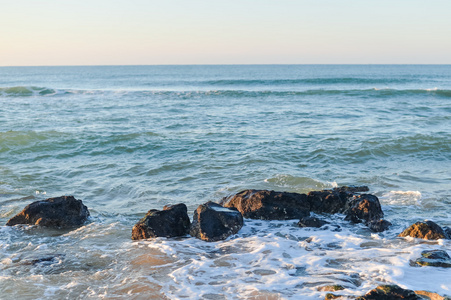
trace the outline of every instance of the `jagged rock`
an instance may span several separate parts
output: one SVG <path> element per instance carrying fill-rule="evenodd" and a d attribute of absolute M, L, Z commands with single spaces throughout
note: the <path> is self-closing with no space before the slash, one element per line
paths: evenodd
<path fill-rule="evenodd" d="M 451 258 L 446 251 L 440 250 L 432 250 L 430 251 L 426 250 L 421 253 L 422 257 L 416 260 L 415 263 L 421 266 L 431 266 L 436 267 L 451 268 Z"/>
<path fill-rule="evenodd" d="M 19 224 L 24 224 L 35 225 L 58 228 L 68 228 L 81 226 L 86 221 L 90 214 L 86 206 L 81 201 L 76 199 L 72 196 L 61 196 L 31 203 L 24 208 L 21 212 L 9 220 L 6 224 L 8 226 L 13 226 Z"/>
<path fill-rule="evenodd" d="M 275 220 L 299 219 L 302 217 L 308 216 L 310 211 L 310 204 L 307 199 L 307 195 L 303 194 L 283 192 L 279 192 L 264 190 L 247 190 L 240 192 L 232 197 L 223 199 L 224 207 L 235 207 L 246 218 L 256 219 Z"/>
<path fill-rule="evenodd" d="M 308 193 L 308 200 L 310 203 L 312 212 L 321 213 L 341 213 L 345 211 L 347 203 L 352 197 L 361 192 L 365 192 L 369 190 L 367 186 L 341 186 L 343 187 L 334 188 L 330 190 L 312 191 Z"/>
<path fill-rule="evenodd" d="M 367 225 L 371 231 L 376 232 L 382 232 L 388 229 L 392 224 L 392 223 L 383 219 L 379 219 L 381 220 L 373 220 L 367 223 Z"/>
<path fill-rule="evenodd" d="M 148 213 L 139 222 L 135 224 L 132 230 L 132 239 L 135 240 L 159 237 L 172 237 L 183 236 L 189 233 L 190 225 L 190 220 L 187 212 L 187 208 L 185 204 L 180 204 L 164 206 L 162 211 L 153 209 L 148 211 Z"/>
<path fill-rule="evenodd" d="M 400 237 L 405 237 L 410 236 L 410 237 L 426 239 L 430 240 L 445 239 L 449 237 L 447 235 L 444 231 L 439 225 L 432 221 L 427 221 L 423 222 L 417 222 L 406 229 L 397 236 Z"/>
<path fill-rule="evenodd" d="M 223 240 L 233 234 L 237 233 L 242 227 L 244 223 L 242 214 L 235 208 L 227 208 L 213 202 L 208 202 L 199 206 L 194 213 L 193 222 L 190 230 L 190 234 L 195 237 L 210 242 Z"/>
<path fill-rule="evenodd" d="M 375 220 L 379 220 L 383 218 L 383 214 L 379 200 L 376 196 L 369 194 L 360 194 L 362 195 L 357 195 L 352 198 L 347 205 L 349 207 L 346 212 L 346 219 L 351 221 L 355 223 L 362 223 L 360 222 L 368 223 Z"/>
<path fill-rule="evenodd" d="M 297 225 L 300 227 L 314 227 L 319 228 L 325 225 L 330 223 L 328 222 L 315 217 L 307 216 L 309 217 L 305 217 L 301 218 Z"/>
<path fill-rule="evenodd" d="M 357 298 L 357 300 L 397 300 L 401 299 L 410 300 L 420 300 L 421 298 L 415 294 L 415 292 L 411 290 L 404 289 L 396 285 L 381 285 L 365 294 L 365 295 Z"/>

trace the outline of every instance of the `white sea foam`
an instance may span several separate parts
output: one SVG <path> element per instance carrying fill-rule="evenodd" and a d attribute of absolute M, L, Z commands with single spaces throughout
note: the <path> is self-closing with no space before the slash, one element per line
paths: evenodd
<path fill-rule="evenodd" d="M 315 299 L 324 298 L 324 292 L 319 292 L 316 288 L 329 284 L 342 284 L 346 289 L 337 294 L 350 295 L 360 295 L 380 284 L 392 283 L 412 289 L 426 289 L 446 294 L 447 279 L 443 278 L 441 269 L 432 268 L 428 271 L 433 281 L 419 282 L 420 273 L 426 270 L 409 266 L 410 260 L 418 258 L 422 250 L 431 248 L 431 245 L 418 244 L 414 241 L 393 239 L 376 234 L 371 234 L 364 230 L 362 234 L 354 227 L 344 222 L 339 232 L 328 230 L 298 228 L 293 221 L 266 221 L 246 220 L 246 225 L 240 233 L 224 242 L 206 243 L 192 238 L 179 241 L 164 239 L 148 242 L 150 246 L 168 253 L 179 263 L 166 266 L 172 270 L 169 274 L 171 280 L 166 282 L 163 287 L 166 295 L 175 299 L 185 298 L 196 299 L 203 295 L 214 297 L 226 296 L 227 299 L 244 299 L 253 295 L 272 296 L 284 299 Z M 435 244 L 433 247 L 444 248 L 445 246 Z"/>
<path fill-rule="evenodd" d="M 381 201 L 382 204 L 397 206 L 402 205 L 402 206 L 411 205 L 419 205 L 421 202 L 422 195 L 420 191 L 391 191 L 387 193 L 385 193 L 379 197 Z"/>

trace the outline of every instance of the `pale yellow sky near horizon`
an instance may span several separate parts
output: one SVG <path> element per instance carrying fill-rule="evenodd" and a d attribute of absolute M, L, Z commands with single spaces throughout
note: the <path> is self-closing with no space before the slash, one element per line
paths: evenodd
<path fill-rule="evenodd" d="M 124 1 L 110 0 L 76 1 L 72 0 L 60 1 L 53 0 L 31 1 L 22 0 L 8 1 L 0 0 L 0 66 L 67 65 L 223 64 L 276 64 L 355 63 L 370 64 L 385 63 L 416 64 L 451 64 L 451 0 L 437 0 L 426 1 L 412 0 L 387 1 L 353 0 L 334 1 L 330 0 L 226 1 L 187 0 L 150 1 L 140 0 Z"/>

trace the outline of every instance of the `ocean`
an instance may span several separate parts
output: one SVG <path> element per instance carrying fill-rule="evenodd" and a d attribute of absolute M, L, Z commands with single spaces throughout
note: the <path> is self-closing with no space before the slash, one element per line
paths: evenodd
<path fill-rule="evenodd" d="M 397 284 L 402 287 L 451 295 L 451 274 L 449 269 L 411 266 L 410 261 L 418 258 L 423 250 L 442 249 L 451 252 L 451 240 L 427 241 L 396 236 L 415 221 L 432 220 L 442 226 L 451 226 L 451 65 L 220 65 L 190 66 L 0 67 L 0 299 L 323 299 L 326 293 L 318 290 L 322 285 L 339 284 L 345 287 L 341 295 L 361 295 L 380 284 Z M 190 217 L 197 206 L 208 201 L 216 201 L 245 189 L 263 189 L 304 193 L 344 185 L 365 185 L 380 199 L 385 216 L 394 226 L 382 233 L 372 233 L 363 224 L 349 224 L 341 215 L 323 216 L 341 226 L 341 231 L 297 227 L 297 220 L 281 221 L 245 220 L 245 225 L 239 233 L 221 242 L 208 243 L 191 237 L 131 241 L 131 227 L 151 209 L 162 209 L 165 204 L 186 203 Z M 25 226 L 5 227 L 7 221 L 32 201 L 72 194 L 90 209 L 90 221 L 76 230 L 66 231 Z"/>

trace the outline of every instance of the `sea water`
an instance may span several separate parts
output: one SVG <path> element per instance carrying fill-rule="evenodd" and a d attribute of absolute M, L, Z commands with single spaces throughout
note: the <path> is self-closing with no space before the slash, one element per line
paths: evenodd
<path fill-rule="evenodd" d="M 339 284 L 345 287 L 341 295 L 360 295 L 380 284 L 397 284 L 405 288 L 451 294 L 451 270 L 442 268 L 413 267 L 409 261 L 417 259 L 423 250 L 439 249 L 451 252 L 450 240 L 429 241 L 396 237 L 407 225 L 429 218 L 442 226 L 451 226 L 451 65 L 232 65 L 226 66 L 110 66 L 76 67 L 0 67 L 0 299 L 323 299 L 326 293 L 318 290 L 322 285 Z M 199 204 L 225 197 L 249 188 L 303 193 L 342 185 L 365 185 L 380 199 L 386 218 L 394 225 L 384 233 L 372 233 L 364 225 L 346 223 L 341 215 L 323 216 L 338 225 L 319 229 L 297 227 L 297 220 L 281 221 L 246 220 L 240 232 L 225 241 L 210 243 L 190 237 L 131 241 L 131 228 L 150 209 L 160 209 L 167 204 L 186 203 L 190 216 Z M 61 195 L 73 195 L 87 205 L 91 213 L 90 221 L 77 230 L 65 231 L 26 226 L 6 227 L 6 221 L 31 202 Z"/>

